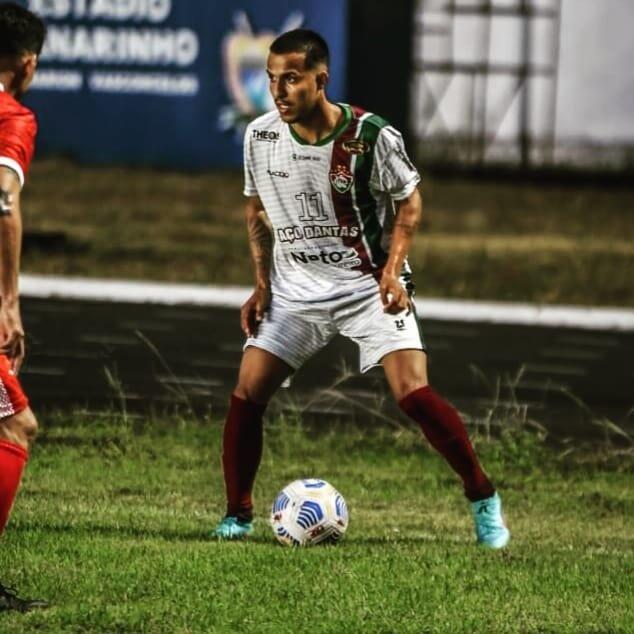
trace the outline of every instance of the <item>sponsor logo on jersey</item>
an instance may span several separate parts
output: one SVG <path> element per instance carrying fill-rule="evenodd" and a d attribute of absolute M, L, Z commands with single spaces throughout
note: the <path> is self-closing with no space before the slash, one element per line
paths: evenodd
<path fill-rule="evenodd" d="M 280 171 L 276 171 L 268 169 L 267 168 L 267 172 L 271 177 L 288 178 L 290 176 L 288 172 Z"/>
<path fill-rule="evenodd" d="M 292 160 L 297 161 L 322 161 L 321 157 L 316 156 L 312 155 L 304 155 L 293 153 L 292 156 Z"/>
<path fill-rule="evenodd" d="M 370 144 L 363 140 L 359 139 L 350 139 L 342 143 L 342 147 L 347 153 L 356 155 L 360 155 L 369 152 L 371 148 Z"/>
<path fill-rule="evenodd" d="M 348 168 L 344 165 L 339 164 L 329 175 L 331 184 L 332 186 L 338 193 L 343 194 L 349 191 L 354 181 L 354 177 Z"/>
<path fill-rule="evenodd" d="M 335 266 L 335 267 L 349 269 L 360 265 L 361 261 L 355 250 L 350 249 L 343 251 L 326 251 L 322 250 L 318 253 L 314 253 L 309 251 L 292 251 L 291 256 L 295 262 L 303 264 L 308 264 L 320 262 L 324 264 Z"/>
<path fill-rule="evenodd" d="M 289 226 L 276 229 L 279 242 L 292 243 L 298 240 L 308 240 L 329 237 L 339 238 L 358 237 L 360 230 L 358 226 L 323 225 L 306 225 L 302 226 Z"/>
<path fill-rule="evenodd" d="M 274 142 L 278 141 L 280 136 L 279 132 L 275 131 L 267 130 L 253 130 L 252 138 L 258 141 Z"/>

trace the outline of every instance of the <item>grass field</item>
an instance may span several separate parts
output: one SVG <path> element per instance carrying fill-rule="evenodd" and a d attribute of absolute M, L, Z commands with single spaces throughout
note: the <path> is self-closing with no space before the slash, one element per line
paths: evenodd
<path fill-rule="evenodd" d="M 432 179 L 424 175 L 425 220 L 410 255 L 420 296 L 450 297 L 593 305 L 634 306 L 634 242 L 634 189 L 506 183 Z M 33 241 L 27 243 L 23 266 L 24 272 L 225 284 L 251 284 L 252 275 L 243 217 L 242 176 L 238 171 L 189 174 L 142 169 L 80 167 L 68 162 L 48 160 L 34 163 L 24 198 L 25 227 L 32 232 L 56 232 L 61 240 L 41 249 Z"/>
<path fill-rule="evenodd" d="M 266 450 L 256 492 L 259 521 L 254 539 L 247 543 L 216 543 L 209 532 L 223 510 L 223 493 L 219 459 L 221 426 L 218 421 L 156 420 L 79 413 L 50 417 L 35 448 L 11 524 L 0 549 L 1 581 L 18 586 L 24 595 L 47 597 L 53 607 L 28 614 L 0 613 L 0 632 L 302 632 L 630 632 L 634 630 L 634 493 L 631 456 L 574 453 L 562 457 L 526 431 L 508 431 L 499 440 L 477 443 L 485 464 L 501 489 L 513 540 L 505 552 L 487 552 L 474 547 L 468 508 L 452 475 L 411 429 L 307 428 L 292 420 L 278 419 L 268 422 Z M 301 476 L 327 477 L 345 496 L 352 514 L 348 534 L 340 546 L 289 550 L 275 544 L 264 517 L 275 494 L 287 482 Z"/>

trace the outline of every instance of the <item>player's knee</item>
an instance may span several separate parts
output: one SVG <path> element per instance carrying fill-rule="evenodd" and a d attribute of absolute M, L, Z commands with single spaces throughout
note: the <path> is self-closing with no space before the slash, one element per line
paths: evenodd
<path fill-rule="evenodd" d="M 37 434 L 38 430 L 38 421 L 30 408 L 21 412 L 22 416 L 20 420 L 20 424 L 22 432 L 28 443 L 32 442 Z"/>
<path fill-rule="evenodd" d="M 37 420 L 31 409 L 27 408 L 18 414 L 8 417 L 0 421 L 0 438 L 27 448 L 35 438 L 38 430 L 38 425 Z"/>
<path fill-rule="evenodd" d="M 262 404 L 266 404 L 270 399 L 270 395 L 267 394 L 265 390 L 260 387 L 256 384 L 246 384 L 239 381 L 233 392 L 234 395 L 241 399 L 255 403 Z"/>
<path fill-rule="evenodd" d="M 427 386 L 427 380 L 423 377 L 414 376 L 410 377 L 404 377 L 400 378 L 391 385 L 394 397 L 397 402 L 401 402 L 406 397 L 413 393 L 417 390 Z"/>

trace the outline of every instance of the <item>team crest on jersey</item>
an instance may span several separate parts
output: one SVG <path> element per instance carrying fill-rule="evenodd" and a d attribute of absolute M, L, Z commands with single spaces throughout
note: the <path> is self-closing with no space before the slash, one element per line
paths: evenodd
<path fill-rule="evenodd" d="M 342 147 L 347 153 L 357 155 L 361 155 L 366 153 L 370 151 L 371 147 L 369 143 L 360 139 L 351 139 L 343 142 Z"/>
<path fill-rule="evenodd" d="M 331 185 L 338 193 L 343 194 L 349 191 L 354 181 L 354 177 L 348 168 L 344 165 L 340 164 L 329 174 Z"/>

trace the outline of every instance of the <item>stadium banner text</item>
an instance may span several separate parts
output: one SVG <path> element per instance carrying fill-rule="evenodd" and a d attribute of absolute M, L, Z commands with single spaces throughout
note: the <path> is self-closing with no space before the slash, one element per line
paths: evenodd
<path fill-rule="evenodd" d="M 273 108 L 265 68 L 268 46 L 279 33 L 302 26 L 322 33 L 330 45 L 332 60 L 329 96 L 336 101 L 344 98 L 346 64 L 347 2 L 340 0 L 296 0 L 292 2 L 262 3 L 255 0 L 219 0 L 212 2 L 187 2 L 172 0 L 24 0 L 20 3 L 45 18 L 49 32 L 35 81 L 24 102 L 35 110 L 39 121 L 38 156 L 65 155 L 84 162 L 159 166 L 188 169 L 240 166 L 244 126 L 254 117 Z"/>

